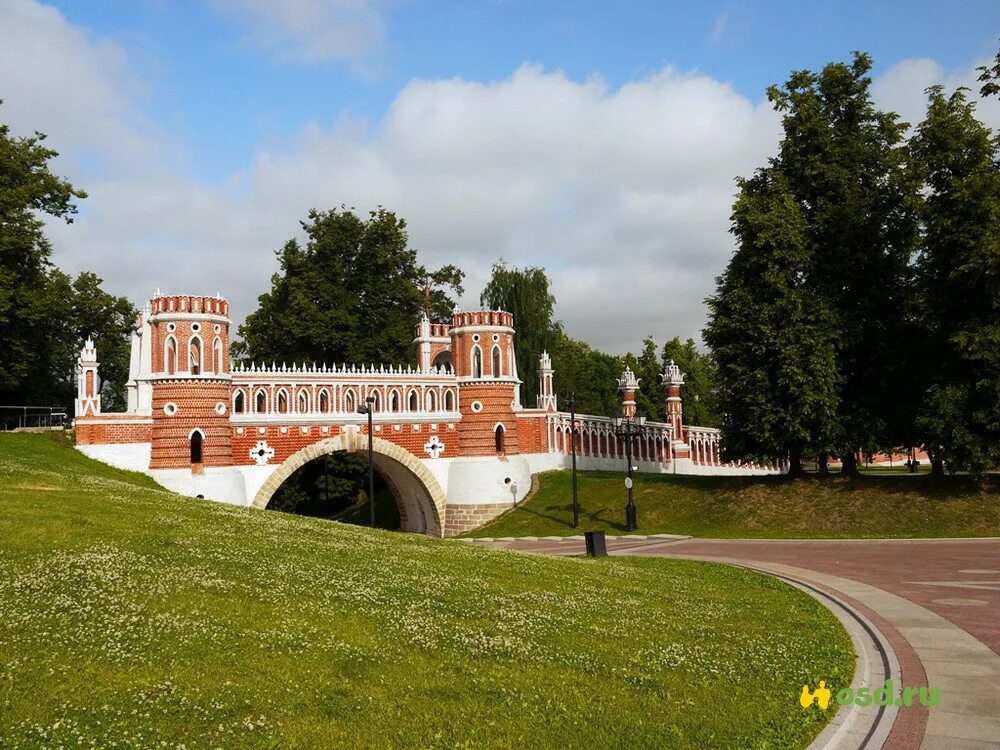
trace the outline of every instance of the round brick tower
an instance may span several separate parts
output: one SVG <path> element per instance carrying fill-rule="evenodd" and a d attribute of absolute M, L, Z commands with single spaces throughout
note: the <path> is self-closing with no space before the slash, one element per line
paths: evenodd
<path fill-rule="evenodd" d="M 452 362 L 460 388 L 459 408 L 462 414 L 459 439 L 462 456 L 507 456 L 519 453 L 515 410 L 521 408 L 519 401 L 520 381 L 517 375 L 514 347 L 513 317 L 510 313 L 499 311 L 456 312 L 450 329 Z"/>
<path fill-rule="evenodd" d="M 228 303 L 223 298 L 185 295 L 158 296 L 150 301 L 152 409 L 153 424 L 150 469 L 173 469 L 188 468 L 197 475 L 209 466 L 227 466 L 232 463 L 229 418 L 231 383 L 228 349 Z"/>

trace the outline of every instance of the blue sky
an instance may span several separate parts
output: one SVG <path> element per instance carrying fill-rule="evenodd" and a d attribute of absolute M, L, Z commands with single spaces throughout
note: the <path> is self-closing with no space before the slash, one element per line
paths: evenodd
<path fill-rule="evenodd" d="M 251 309 L 274 269 L 273 253 L 312 206 L 385 204 L 408 218 L 412 241 L 428 264 L 458 262 L 469 274 L 464 305 L 472 306 L 494 259 L 545 265 L 554 278 L 558 314 L 572 334 L 615 352 L 637 347 L 645 334 L 697 336 L 705 318 L 704 300 L 732 249 L 727 222 L 734 178 L 762 164 L 777 143 L 779 121 L 763 98 L 764 89 L 799 68 L 817 68 L 861 48 L 875 56 L 875 101 L 912 119 L 919 118 L 927 84 L 972 85 L 975 66 L 994 57 L 1000 34 L 1000 1 L 944 2 L 593 2 L 302 0 L 77 1 L 0 0 L 0 118 L 20 132 L 42 129 L 62 154 L 58 168 L 91 193 L 73 227 L 52 226 L 56 261 L 71 271 L 94 268 L 112 288 L 139 303 L 154 289 L 225 294 L 240 317 Z M 1000 125 L 997 102 L 980 104 L 982 119 Z"/>
<path fill-rule="evenodd" d="M 858 49 L 874 54 L 877 72 L 909 57 L 931 57 L 947 69 L 994 53 L 1000 24 L 1000 4 L 996 0 L 860 2 L 771 1 L 754 3 L 675 2 L 529 2 L 522 0 L 471 2 L 396 2 L 383 4 L 384 38 L 356 62 L 339 59 L 301 60 L 291 49 L 262 54 L 234 13 L 197 2 L 103 0 L 54 3 L 70 21 L 98 37 L 113 39 L 133 55 L 137 72 L 154 87 L 142 97 L 142 108 L 155 120 L 182 129 L 191 148 L 191 169 L 201 176 L 216 180 L 239 168 L 259 141 L 280 139 L 309 119 L 328 124 L 344 112 L 376 122 L 408 79 L 462 78 L 485 81 L 504 78 L 526 61 L 562 71 L 576 81 L 598 74 L 615 87 L 670 65 L 685 70 L 697 70 L 731 84 L 746 97 L 759 98 L 769 84 L 782 81 L 792 68 L 816 68 Z"/>

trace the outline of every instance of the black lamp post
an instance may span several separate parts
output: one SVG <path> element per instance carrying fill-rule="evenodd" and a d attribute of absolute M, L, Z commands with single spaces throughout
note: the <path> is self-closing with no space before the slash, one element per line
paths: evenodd
<path fill-rule="evenodd" d="M 368 427 L 368 493 L 370 509 L 370 526 L 375 529 L 375 512 L 374 505 L 375 501 L 374 492 L 373 455 L 373 405 L 376 400 L 374 396 L 369 395 L 365 400 L 367 405 L 359 407 L 358 412 L 367 415 Z"/>
<path fill-rule="evenodd" d="M 572 487 L 573 509 L 573 527 L 577 529 L 579 512 L 577 484 L 577 468 L 576 455 L 577 453 L 575 435 L 575 391 L 571 391 L 566 401 L 566 403 L 570 410 L 571 424 L 571 444 L 572 466 Z"/>
<path fill-rule="evenodd" d="M 644 433 L 645 416 L 632 417 L 626 416 L 614 418 L 615 436 L 623 440 L 626 454 L 627 469 L 626 486 L 628 498 L 626 508 L 626 532 L 633 532 L 637 530 L 637 513 L 634 498 L 632 473 L 633 469 L 632 458 L 632 441 Z"/>

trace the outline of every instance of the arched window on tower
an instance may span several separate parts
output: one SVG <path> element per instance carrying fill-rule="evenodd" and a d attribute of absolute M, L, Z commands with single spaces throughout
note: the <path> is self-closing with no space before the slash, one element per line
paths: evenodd
<path fill-rule="evenodd" d="M 445 396 L 445 410 L 449 412 L 454 411 L 454 395 L 452 390 L 447 390 Z"/>
<path fill-rule="evenodd" d="M 195 429 L 192 433 L 190 439 L 190 462 L 193 464 L 202 464 L 202 458 L 203 436 L 200 430 Z"/>
<path fill-rule="evenodd" d="M 202 347 L 200 338 L 194 335 L 189 341 L 189 372 L 194 375 L 200 374 L 202 370 Z"/>
<path fill-rule="evenodd" d="M 261 390 L 258 390 L 256 395 L 255 404 L 255 409 L 256 413 L 266 413 L 267 409 L 267 397 L 265 391 Z"/>
<path fill-rule="evenodd" d="M 479 346 L 474 346 L 471 354 L 472 362 L 472 377 L 477 379 L 482 378 L 483 368 L 483 363 L 482 352 Z"/>
<path fill-rule="evenodd" d="M 416 391 L 412 391 L 409 393 L 408 404 L 408 408 L 410 412 L 414 412 L 418 411 L 418 400 Z"/>
<path fill-rule="evenodd" d="M 501 354 L 499 346 L 494 346 L 492 350 L 492 374 L 494 378 L 498 378 L 502 376 L 501 365 Z"/>
<path fill-rule="evenodd" d="M 213 372 L 220 373 L 223 371 L 223 351 L 221 338 L 216 337 L 213 344 Z"/>
<path fill-rule="evenodd" d="M 451 352 L 446 350 L 441 352 L 436 355 L 432 363 L 432 367 L 438 368 L 442 367 L 447 368 L 451 368 L 452 365 Z"/>
<path fill-rule="evenodd" d="M 177 346 L 176 339 L 172 336 L 168 336 L 164 345 L 164 369 L 167 374 L 175 374 L 177 370 Z"/>
<path fill-rule="evenodd" d="M 233 413 L 240 414 L 245 411 L 245 398 L 242 390 L 237 390 L 234 396 Z"/>
<path fill-rule="evenodd" d="M 495 429 L 495 446 L 497 454 L 503 454 L 505 451 L 505 430 L 502 424 L 498 424 Z"/>

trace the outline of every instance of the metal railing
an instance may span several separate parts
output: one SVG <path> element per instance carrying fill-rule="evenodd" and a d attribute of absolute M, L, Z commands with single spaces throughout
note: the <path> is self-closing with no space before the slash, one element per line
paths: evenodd
<path fill-rule="evenodd" d="M 0 431 L 10 431 L 29 428 L 58 428 L 68 426 L 70 421 L 66 407 L 58 406 L 8 406 L 0 405 Z"/>

